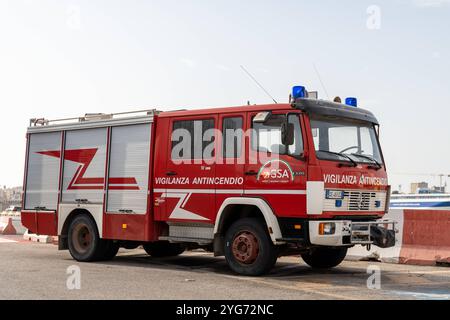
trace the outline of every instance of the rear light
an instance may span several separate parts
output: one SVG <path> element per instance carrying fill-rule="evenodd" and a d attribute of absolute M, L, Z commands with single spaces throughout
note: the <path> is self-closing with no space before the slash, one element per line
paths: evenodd
<path fill-rule="evenodd" d="M 327 222 L 325 223 L 320 223 L 319 226 L 319 235 L 331 235 L 335 234 L 336 228 L 336 224 L 333 222 Z"/>

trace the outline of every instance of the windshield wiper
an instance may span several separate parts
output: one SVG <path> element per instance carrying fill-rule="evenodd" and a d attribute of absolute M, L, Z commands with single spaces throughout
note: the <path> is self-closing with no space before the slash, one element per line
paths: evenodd
<path fill-rule="evenodd" d="M 317 150 L 317 151 L 331 154 L 343 157 L 348 159 L 353 165 L 353 167 L 357 167 L 358 166 L 357 164 L 352 158 L 345 154 L 341 153 L 334 152 L 325 150 Z"/>
<path fill-rule="evenodd" d="M 376 164 L 377 167 L 375 169 L 379 170 L 383 167 L 381 163 L 380 163 L 374 158 L 370 156 L 361 154 L 353 153 L 350 155 L 357 156 L 358 156 L 369 160 Z"/>

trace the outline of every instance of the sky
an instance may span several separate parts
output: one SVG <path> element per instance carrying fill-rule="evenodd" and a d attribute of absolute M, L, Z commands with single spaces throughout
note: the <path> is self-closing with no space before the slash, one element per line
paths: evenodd
<path fill-rule="evenodd" d="M 43 117 L 50 119 L 78 116 L 95 112 L 107 113 L 152 108 L 167 110 L 243 105 L 247 103 L 270 103 L 270 98 L 240 69 L 243 64 L 279 102 L 286 102 L 293 85 L 305 85 L 310 91 L 317 90 L 320 98 L 357 96 L 360 106 L 373 111 L 381 123 L 381 141 L 391 183 L 396 190 L 402 184 L 402 191 L 409 191 L 409 182 L 426 181 L 436 184 L 440 181 L 434 174 L 450 174 L 450 0 L 357 0 L 279 1 L 193 0 L 178 1 L 110 0 L 35 0 L 0 0 L 0 185 L 17 186 L 22 184 L 26 129 L 30 118 Z"/>

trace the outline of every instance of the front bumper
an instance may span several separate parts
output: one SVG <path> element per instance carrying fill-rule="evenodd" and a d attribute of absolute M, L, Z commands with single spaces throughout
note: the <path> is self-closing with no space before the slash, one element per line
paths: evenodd
<path fill-rule="evenodd" d="M 395 235 L 398 231 L 395 226 L 397 222 L 389 220 L 383 220 L 372 222 L 355 222 L 347 220 L 336 220 L 322 221 L 309 221 L 309 240 L 312 245 L 325 246 L 336 246 L 369 245 L 377 245 L 385 247 L 383 248 L 395 246 Z M 320 223 L 333 223 L 335 226 L 333 234 L 320 234 Z M 385 231 L 383 232 L 374 232 L 375 229 Z"/>

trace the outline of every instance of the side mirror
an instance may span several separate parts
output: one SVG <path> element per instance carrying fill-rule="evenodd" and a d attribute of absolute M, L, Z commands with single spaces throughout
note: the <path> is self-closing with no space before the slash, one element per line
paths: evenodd
<path fill-rule="evenodd" d="M 290 146 L 294 144 L 294 126 L 292 123 L 288 123 L 287 120 L 285 123 L 284 121 L 281 127 L 281 136 L 283 145 Z"/>

